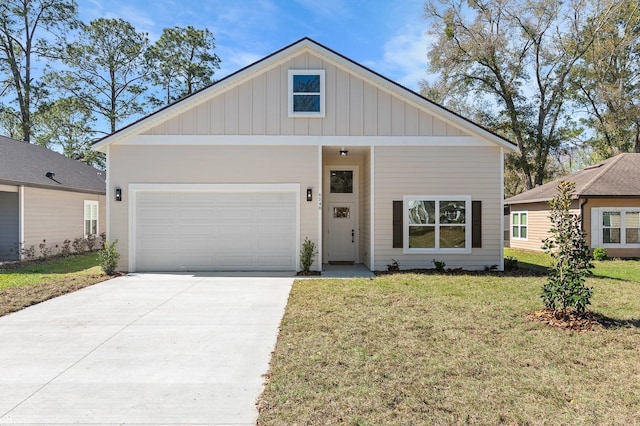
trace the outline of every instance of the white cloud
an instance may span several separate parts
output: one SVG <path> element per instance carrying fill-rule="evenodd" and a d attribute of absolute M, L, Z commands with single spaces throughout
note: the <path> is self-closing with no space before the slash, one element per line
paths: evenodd
<path fill-rule="evenodd" d="M 383 44 L 383 55 L 381 59 L 365 61 L 364 63 L 372 69 L 413 90 L 418 90 L 418 82 L 426 78 L 427 58 L 427 50 L 429 42 L 423 28 L 416 24 L 407 24 L 402 28 Z"/>
<path fill-rule="evenodd" d="M 227 48 L 228 49 L 221 49 L 217 54 L 223 59 L 222 61 L 220 69 L 216 71 L 215 78 L 218 80 L 224 77 L 239 70 L 244 67 L 253 63 L 261 59 L 265 56 L 264 54 Z"/>

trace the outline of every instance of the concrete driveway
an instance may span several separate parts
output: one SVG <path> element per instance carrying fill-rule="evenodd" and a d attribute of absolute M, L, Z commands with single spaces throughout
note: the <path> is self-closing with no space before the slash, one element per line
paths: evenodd
<path fill-rule="evenodd" d="M 117 278 L 31 307 L 19 312 L 0 318 L 0 424 L 161 424 L 254 425 L 258 415 L 254 403 L 262 390 L 263 382 L 293 279 L 289 277 L 221 277 L 201 275 L 137 274 Z"/>

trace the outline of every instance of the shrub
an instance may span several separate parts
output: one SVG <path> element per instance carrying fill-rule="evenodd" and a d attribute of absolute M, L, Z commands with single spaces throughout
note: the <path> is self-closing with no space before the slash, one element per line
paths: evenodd
<path fill-rule="evenodd" d="M 602 261 L 606 260 L 608 258 L 606 249 L 603 247 L 598 247 L 594 249 L 593 253 L 593 257 L 595 260 Z"/>
<path fill-rule="evenodd" d="M 437 272 L 441 273 L 445 271 L 446 263 L 443 261 L 439 261 L 435 259 L 432 260 L 432 261 Z"/>
<path fill-rule="evenodd" d="M 19 251 L 20 255 L 25 258 L 24 259 L 29 261 L 35 259 L 35 249 L 34 245 L 32 245 L 28 248 L 21 248 Z"/>
<path fill-rule="evenodd" d="M 105 241 L 104 245 L 102 250 L 98 251 L 98 258 L 101 268 L 105 274 L 110 275 L 114 275 L 120 256 L 116 248 L 118 240 L 112 241 L 114 242 Z"/>
<path fill-rule="evenodd" d="M 89 252 L 93 251 L 95 246 L 97 242 L 97 236 L 94 234 L 88 234 L 86 238 L 86 245 Z"/>
<path fill-rule="evenodd" d="M 60 250 L 60 254 L 64 257 L 68 257 L 72 254 L 71 245 L 71 240 L 67 239 L 65 239 L 62 245 Z"/>
<path fill-rule="evenodd" d="M 504 266 L 505 270 L 512 270 L 516 269 L 518 265 L 518 259 L 512 256 L 509 256 L 504 258 Z"/>
<path fill-rule="evenodd" d="M 300 264 L 302 272 L 308 273 L 316 255 L 317 256 L 316 245 L 306 237 L 305 238 L 300 251 Z"/>
<path fill-rule="evenodd" d="M 107 237 L 106 232 L 103 232 L 99 234 L 100 240 L 100 246 L 103 247 L 105 242 L 107 241 Z"/>
<path fill-rule="evenodd" d="M 84 252 L 84 248 L 86 243 L 84 239 L 85 238 L 75 238 L 72 244 L 75 253 L 80 253 Z"/>
<path fill-rule="evenodd" d="M 394 259 L 390 259 L 392 260 L 391 264 L 387 265 L 387 271 L 390 272 L 396 272 L 400 271 L 399 263 Z"/>
<path fill-rule="evenodd" d="M 41 244 L 40 242 L 39 246 L 40 255 L 42 259 L 46 259 L 51 256 L 52 252 L 52 248 L 51 247 L 47 247 L 46 241 L 44 238 Z"/>
<path fill-rule="evenodd" d="M 551 210 L 550 217 L 551 224 L 550 237 L 544 240 L 542 248 L 552 257 L 553 261 L 546 283 L 543 287 L 541 296 L 547 308 L 553 309 L 557 313 L 558 307 L 565 316 L 568 307 L 573 308 L 580 313 L 584 312 L 587 305 L 589 305 L 592 294 L 592 289 L 585 286 L 584 282 L 593 267 L 590 251 L 586 243 L 586 234 L 581 228 L 580 217 L 569 213 L 575 184 L 571 182 L 561 181 L 558 186 L 559 194 L 549 202 Z"/>

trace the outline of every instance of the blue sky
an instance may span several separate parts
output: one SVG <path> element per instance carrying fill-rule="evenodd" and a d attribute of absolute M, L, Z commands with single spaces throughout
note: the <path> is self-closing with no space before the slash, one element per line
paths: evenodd
<path fill-rule="evenodd" d="M 425 35 L 426 22 L 423 18 L 424 0 L 180 0 L 77 0 L 81 19 L 86 22 L 99 17 L 122 18 L 133 24 L 137 30 L 147 32 L 151 41 L 155 41 L 166 27 L 191 25 L 212 31 L 216 40 L 216 52 L 222 60 L 221 68 L 214 76 L 219 79 L 303 37 L 307 36 L 409 88 L 418 90 L 418 81 L 426 77 L 428 39 Z"/>

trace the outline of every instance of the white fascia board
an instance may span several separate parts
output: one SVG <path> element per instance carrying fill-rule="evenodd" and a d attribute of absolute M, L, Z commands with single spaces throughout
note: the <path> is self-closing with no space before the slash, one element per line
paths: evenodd
<path fill-rule="evenodd" d="M 453 147 L 457 146 L 468 147 L 486 147 L 495 146 L 495 144 L 485 139 L 469 136 L 302 136 L 280 135 L 137 135 L 119 143 L 119 145 L 178 146 L 198 145 L 203 146 L 238 146 L 242 145 L 261 146 L 371 146 L 440 146 Z"/>

